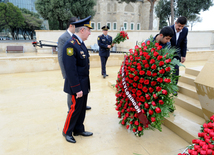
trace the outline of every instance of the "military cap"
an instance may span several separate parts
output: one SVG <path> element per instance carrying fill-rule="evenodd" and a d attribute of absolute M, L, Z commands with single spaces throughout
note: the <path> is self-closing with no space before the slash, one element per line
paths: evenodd
<path fill-rule="evenodd" d="M 91 25 L 91 21 L 90 20 L 91 16 L 88 16 L 87 18 L 74 22 L 70 23 L 73 25 L 75 25 L 75 27 L 79 27 L 84 26 L 89 28 L 92 29 Z"/>
<path fill-rule="evenodd" d="M 101 28 L 105 31 L 106 31 L 110 28 L 108 26 L 104 26 Z"/>

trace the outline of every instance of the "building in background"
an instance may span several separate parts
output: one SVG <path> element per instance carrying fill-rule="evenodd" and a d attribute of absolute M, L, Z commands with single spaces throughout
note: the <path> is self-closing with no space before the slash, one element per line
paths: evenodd
<path fill-rule="evenodd" d="M 29 10 L 29 11 L 33 11 L 33 12 L 37 13 L 36 9 L 35 8 L 35 1 L 37 0 L 6 0 L 11 3 L 12 3 L 19 8 L 25 8 Z"/>
<path fill-rule="evenodd" d="M 141 30 L 148 30 L 149 28 L 149 20 L 150 4 L 148 1 L 132 3 L 126 4 L 128 3 L 120 3 L 119 4 L 117 0 L 97 0 L 97 5 L 93 8 L 97 11 L 91 22 L 92 26 L 94 30 L 101 30 L 101 26 L 108 25 L 110 29 L 111 30 L 115 31 L 126 30 L 134 30 L 132 31 Z M 158 18 L 156 17 L 154 12 L 153 30 L 158 30 Z"/>

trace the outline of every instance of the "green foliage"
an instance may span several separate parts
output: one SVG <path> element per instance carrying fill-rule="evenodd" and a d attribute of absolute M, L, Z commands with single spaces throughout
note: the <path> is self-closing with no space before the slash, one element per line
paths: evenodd
<path fill-rule="evenodd" d="M 205 11 L 209 9 L 209 7 L 213 5 L 213 0 L 177 0 L 177 6 L 174 8 L 175 12 L 175 17 L 184 16 L 188 19 L 187 20 L 191 22 L 192 23 L 196 22 L 200 22 L 201 20 L 198 19 L 198 15 L 200 15 L 200 11 Z M 166 24 L 167 19 L 169 22 L 169 18 L 171 15 L 171 4 L 170 0 L 160 0 L 155 8 L 155 13 L 156 11 L 157 16 L 160 20 L 159 23 L 159 27 L 160 29 L 165 26 L 166 26 L 167 22 Z M 171 25 L 170 23 L 169 25 Z"/>
<path fill-rule="evenodd" d="M 24 24 L 24 17 L 23 17 L 21 12 L 19 8 L 15 6 L 11 3 L 7 2 L 9 3 L 0 3 L 0 26 L 5 29 L 9 29 L 14 40 L 17 36 L 15 36 L 15 32 L 17 32 L 21 26 L 22 27 Z"/>
<path fill-rule="evenodd" d="M 53 24 L 54 25 L 50 25 L 51 28 L 55 28 L 54 24 L 58 23 L 58 29 L 62 29 L 61 30 L 66 28 L 67 21 L 73 16 L 79 17 L 80 18 L 84 18 L 90 15 L 94 16 L 95 14 L 95 10 L 94 12 L 93 8 L 96 4 L 94 0 L 86 0 L 88 1 L 82 0 L 38 0 L 35 3 L 36 10 L 37 10 L 44 19 L 49 20 L 49 22 Z"/>

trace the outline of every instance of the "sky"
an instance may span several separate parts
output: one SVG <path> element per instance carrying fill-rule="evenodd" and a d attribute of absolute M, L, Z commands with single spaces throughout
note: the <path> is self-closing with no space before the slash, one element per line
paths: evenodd
<path fill-rule="evenodd" d="M 214 6 L 213 6 L 208 9 L 210 10 L 205 11 L 200 13 L 200 17 L 202 18 L 202 22 L 199 23 L 199 22 L 194 25 L 192 30 L 194 31 L 194 30 L 198 31 L 197 30 L 203 31 L 204 30 L 214 30 L 214 16 L 213 18 L 214 14 Z M 189 29 L 190 31 L 190 26 Z"/>

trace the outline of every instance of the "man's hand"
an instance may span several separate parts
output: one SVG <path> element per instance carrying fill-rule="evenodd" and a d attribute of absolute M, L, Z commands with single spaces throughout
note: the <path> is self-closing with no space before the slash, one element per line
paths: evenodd
<path fill-rule="evenodd" d="M 186 59 L 185 57 L 181 57 L 181 63 L 184 63 Z"/>
<path fill-rule="evenodd" d="M 76 99 L 79 98 L 81 98 L 83 96 L 83 92 L 81 91 L 79 92 L 77 92 L 76 95 Z"/>
<path fill-rule="evenodd" d="M 111 47 L 111 45 L 106 46 L 110 49 Z"/>

